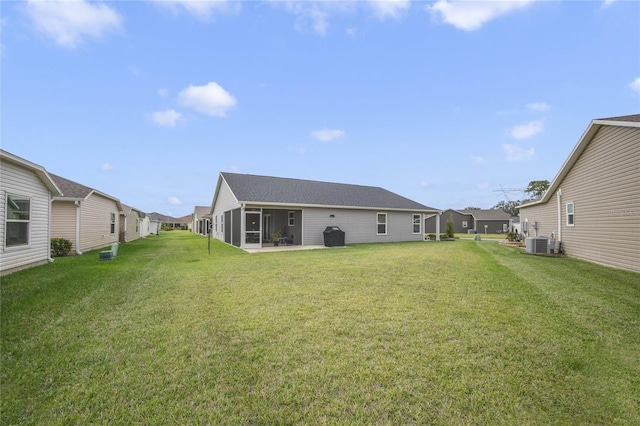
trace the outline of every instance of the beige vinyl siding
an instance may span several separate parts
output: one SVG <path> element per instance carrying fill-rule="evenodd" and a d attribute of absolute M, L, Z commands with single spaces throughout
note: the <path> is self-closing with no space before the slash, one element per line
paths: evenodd
<path fill-rule="evenodd" d="M 124 218 L 126 222 L 125 230 L 124 241 L 127 242 L 133 241 L 140 238 L 140 230 L 138 225 L 140 218 L 139 214 L 135 210 L 131 210 Z M 136 232 L 136 227 L 138 227 L 138 232 Z"/>
<path fill-rule="evenodd" d="M 74 201 L 54 201 L 52 204 L 52 209 L 51 234 L 52 238 L 63 238 L 69 240 L 72 244 L 72 253 L 76 253 L 76 222 L 77 208 Z"/>
<path fill-rule="evenodd" d="M 559 185 L 561 203 L 560 208 L 560 219 L 562 246 L 567 255 L 607 265 L 640 271 L 640 128 L 606 125 L 601 127 Z M 521 222 L 529 219 L 529 231 L 532 236 L 532 222 L 538 220 L 538 235 L 548 236 L 553 230 L 558 237 L 558 191 L 548 202 L 520 209 Z M 574 226 L 567 226 L 566 205 L 574 202 Z"/>
<path fill-rule="evenodd" d="M 640 129 L 614 126 L 603 126 L 577 161 L 562 183 L 562 229 L 563 247 L 569 255 L 597 262 L 640 271 Z M 575 214 L 575 226 L 566 226 L 566 206 L 567 202 L 574 202 Z"/>
<path fill-rule="evenodd" d="M 0 180 L 2 184 L 2 190 L 0 196 L 0 212 L 2 219 L 2 224 L 0 232 L 0 272 L 4 274 L 19 269 L 47 262 L 50 256 L 49 221 L 50 217 L 50 192 L 36 174 L 32 171 L 9 162 L 3 162 L 0 171 Z M 7 194 L 29 197 L 30 201 L 29 243 L 23 246 L 5 247 L 6 206 Z"/>
<path fill-rule="evenodd" d="M 555 237 L 557 238 L 559 229 L 558 226 L 557 201 L 557 194 L 554 194 L 549 202 L 528 208 L 520 208 L 520 219 L 521 227 L 525 220 L 528 221 L 528 236 L 550 236 L 553 231 Z M 534 221 L 537 221 L 537 231 L 534 227 Z"/>
<path fill-rule="evenodd" d="M 82 202 L 81 209 L 81 217 L 80 226 L 81 230 L 80 243 L 82 251 L 86 251 L 107 246 L 113 243 L 118 242 L 120 225 L 119 224 L 120 217 L 118 208 L 116 202 L 112 200 L 95 193 L 92 193 L 86 200 Z M 115 213 L 115 231 L 112 235 L 110 231 L 110 219 L 111 213 Z"/>

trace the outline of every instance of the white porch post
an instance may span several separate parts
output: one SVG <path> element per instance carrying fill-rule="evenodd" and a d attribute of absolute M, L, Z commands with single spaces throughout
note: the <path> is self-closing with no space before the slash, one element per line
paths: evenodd
<path fill-rule="evenodd" d="M 436 241 L 440 241 L 440 219 L 442 212 L 443 211 L 439 211 L 436 216 Z"/>

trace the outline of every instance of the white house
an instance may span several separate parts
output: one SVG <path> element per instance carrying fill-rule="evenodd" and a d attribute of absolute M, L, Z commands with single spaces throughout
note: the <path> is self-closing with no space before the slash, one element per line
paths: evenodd
<path fill-rule="evenodd" d="M 4 275 L 18 270 L 45 263 L 51 260 L 50 253 L 50 239 L 51 203 L 54 196 L 61 196 L 62 192 L 43 167 L 0 149 L 0 183 L 1 187 L 0 206 L 0 215 L 2 222 L 0 229 L 0 275 Z"/>

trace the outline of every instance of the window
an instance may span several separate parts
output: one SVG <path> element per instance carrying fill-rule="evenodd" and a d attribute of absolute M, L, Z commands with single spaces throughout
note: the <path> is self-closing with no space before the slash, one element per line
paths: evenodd
<path fill-rule="evenodd" d="M 110 220 L 110 233 L 113 234 L 115 233 L 115 217 L 116 217 L 115 213 L 111 213 Z"/>
<path fill-rule="evenodd" d="M 462 227 L 464 228 L 468 228 L 468 221 L 462 221 Z"/>
<path fill-rule="evenodd" d="M 574 204 L 575 203 L 571 202 L 566 204 L 566 222 L 567 226 L 574 226 Z"/>
<path fill-rule="evenodd" d="M 387 214 L 385 213 L 378 213 L 377 216 L 377 235 L 386 235 L 387 233 Z"/>
<path fill-rule="evenodd" d="M 30 198 L 12 195 L 8 195 L 6 206 L 6 220 L 5 247 L 9 247 L 29 244 L 30 216 Z"/>
<path fill-rule="evenodd" d="M 288 214 L 288 225 L 290 226 L 294 226 L 295 224 L 295 212 L 293 211 L 289 211 Z"/>
<path fill-rule="evenodd" d="M 421 215 L 419 214 L 413 214 L 413 234 L 420 234 L 421 232 Z"/>

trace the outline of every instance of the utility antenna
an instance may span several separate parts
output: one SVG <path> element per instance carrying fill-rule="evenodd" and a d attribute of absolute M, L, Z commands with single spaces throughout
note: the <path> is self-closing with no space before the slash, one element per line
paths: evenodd
<path fill-rule="evenodd" d="M 526 191 L 526 188 L 503 188 L 501 185 L 501 188 L 493 191 L 495 192 L 501 192 L 508 201 L 513 201 L 510 196 L 510 194 L 515 193 L 523 193 L 523 195 Z"/>

